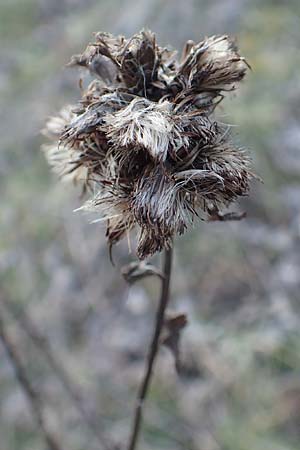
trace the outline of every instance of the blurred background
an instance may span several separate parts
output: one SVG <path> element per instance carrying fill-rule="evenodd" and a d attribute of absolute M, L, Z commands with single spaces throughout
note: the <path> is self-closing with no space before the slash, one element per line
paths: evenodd
<path fill-rule="evenodd" d="M 239 207 L 247 212 L 247 219 L 234 223 L 200 223 L 193 231 L 176 241 L 171 309 L 188 315 L 189 325 L 184 331 L 181 350 L 184 369 L 180 377 L 176 373 L 169 349 L 161 348 L 147 405 L 140 449 L 231 450 L 300 450 L 300 444 L 300 41 L 300 0 L 184 0 L 0 0 L 0 175 L 1 197 L 0 230 L 0 305 L 6 333 L 14 344 L 34 388 L 40 392 L 47 426 L 57 437 L 62 449 L 81 450 L 107 449 L 107 440 L 124 447 L 128 436 L 138 383 L 143 372 L 146 350 L 151 334 L 159 287 L 157 279 L 149 279 L 129 287 L 121 277 L 120 269 L 123 264 L 134 259 L 123 242 L 114 249 L 115 268 L 110 263 L 102 224 L 89 224 L 89 218 L 72 211 L 81 205 L 80 192 L 60 184 L 51 172 L 39 148 L 43 140 L 40 131 L 49 115 L 55 114 L 64 104 L 77 102 L 79 71 L 64 68 L 72 54 L 81 52 L 92 38 L 92 32 L 101 30 L 130 35 L 145 26 L 157 33 L 159 44 L 181 49 L 187 39 L 200 40 L 206 35 L 226 33 L 237 37 L 241 52 L 253 68 L 239 91 L 227 99 L 218 114 L 226 122 L 233 124 L 236 141 L 251 152 L 255 172 L 265 181 L 254 183 L 250 196 Z M 0 422 L 1 450 L 40 450 L 46 448 L 41 431 L 35 424 L 28 401 L 14 375 L 13 368 L 3 346 L 0 346 Z"/>

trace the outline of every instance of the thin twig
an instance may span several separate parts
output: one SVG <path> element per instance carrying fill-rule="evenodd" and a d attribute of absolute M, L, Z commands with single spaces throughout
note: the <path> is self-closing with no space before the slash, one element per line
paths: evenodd
<path fill-rule="evenodd" d="M 17 378 L 27 397 L 31 407 L 32 413 L 37 423 L 47 445 L 50 450 L 62 450 L 62 448 L 53 434 L 48 428 L 43 413 L 43 406 L 40 395 L 32 385 L 28 377 L 20 357 L 13 343 L 4 328 L 4 321 L 2 316 L 0 313 L 0 338 L 14 369 L 16 377 Z"/>
<path fill-rule="evenodd" d="M 172 262 L 172 249 L 165 250 L 165 255 L 164 266 L 161 293 L 159 304 L 156 316 L 156 321 L 152 341 L 150 345 L 146 368 L 146 370 L 138 392 L 136 408 L 135 409 L 133 425 L 129 442 L 128 450 L 135 450 L 142 423 L 143 408 L 145 400 L 147 396 L 151 380 L 154 365 L 159 347 L 159 340 L 164 323 L 165 313 L 169 298 L 169 291 Z"/>
<path fill-rule="evenodd" d="M 55 353 L 53 351 L 45 335 L 43 335 L 31 319 L 29 315 L 24 310 L 17 315 L 14 310 L 12 303 L 3 296 L 1 300 L 5 307 L 16 319 L 19 323 L 23 331 L 25 332 L 47 360 L 51 368 L 58 378 L 75 406 L 85 424 L 95 436 L 102 447 L 108 450 L 114 447 L 108 442 L 106 437 L 99 427 L 99 424 L 97 420 L 84 406 L 84 400 L 78 386 L 73 381 Z"/>

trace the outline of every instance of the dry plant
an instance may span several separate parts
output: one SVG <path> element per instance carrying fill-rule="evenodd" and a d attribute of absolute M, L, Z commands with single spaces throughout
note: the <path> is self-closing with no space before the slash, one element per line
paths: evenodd
<path fill-rule="evenodd" d="M 22 360 L 22 356 L 19 352 L 15 344 L 7 332 L 5 326 L 5 319 L 3 315 L 2 307 L 0 307 L 0 340 L 10 360 L 15 373 L 15 375 L 21 386 L 29 402 L 33 417 L 42 435 L 49 450 L 63 450 L 56 435 L 53 432 L 48 426 L 45 415 L 44 408 L 44 403 L 40 392 L 35 387 L 28 375 Z M 1 296 L 1 304 L 2 302 L 2 294 Z"/>
<path fill-rule="evenodd" d="M 187 322 L 184 315 L 167 319 L 165 314 L 169 296 L 173 239 L 190 228 L 198 218 L 213 220 L 232 220 L 244 217 L 233 213 L 222 215 L 222 210 L 240 197 L 247 195 L 253 175 L 249 167 L 249 159 L 245 151 L 235 147 L 231 141 L 229 126 L 219 123 L 213 116 L 214 110 L 228 92 L 234 91 L 246 74 L 248 64 L 240 55 L 234 42 L 227 36 L 212 36 L 196 44 L 190 40 L 186 44 L 179 61 L 175 52 L 157 45 L 155 34 L 144 30 L 128 39 L 101 32 L 95 34 L 95 42 L 89 44 L 83 53 L 72 58 L 69 65 L 82 67 L 89 71 L 93 79 L 85 90 L 81 87 L 82 95 L 78 104 L 64 108 L 59 116 L 49 120 L 43 133 L 52 141 L 42 147 L 50 164 L 61 178 L 80 184 L 90 196 L 80 209 L 99 213 L 99 221 L 106 221 L 106 234 L 110 248 L 133 229 L 137 230 L 137 257 L 142 260 L 160 251 L 165 250 L 164 266 L 162 272 L 145 262 L 131 264 L 122 271 L 129 283 L 148 275 L 158 275 L 163 283 L 154 331 L 145 372 L 139 391 L 128 449 L 135 450 L 141 426 L 143 406 L 148 391 L 154 364 L 160 344 L 168 345 L 175 354 L 177 369 L 180 365 L 178 359 L 178 340 L 180 331 Z M 162 339 L 162 330 L 165 326 L 169 334 Z"/>

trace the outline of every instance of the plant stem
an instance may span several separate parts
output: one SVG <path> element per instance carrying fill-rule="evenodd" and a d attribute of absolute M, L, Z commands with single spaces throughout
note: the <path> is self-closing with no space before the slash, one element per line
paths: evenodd
<path fill-rule="evenodd" d="M 169 291 L 172 263 L 172 249 L 165 250 L 164 259 L 163 275 L 160 299 L 158 309 L 156 315 L 156 319 L 154 331 L 151 343 L 149 349 L 145 373 L 139 388 L 137 398 L 136 408 L 135 408 L 133 425 L 128 446 L 128 450 L 135 450 L 142 423 L 143 409 L 144 403 L 148 393 L 154 366 L 159 347 L 159 340 L 164 323 L 165 313 L 169 298 Z"/>
<path fill-rule="evenodd" d="M 0 338 L 14 369 L 17 378 L 24 392 L 28 399 L 33 415 L 46 443 L 49 450 L 62 450 L 62 448 L 56 437 L 48 427 L 44 417 L 42 400 L 39 394 L 33 386 L 27 374 L 20 357 L 13 343 L 4 328 L 4 320 L 0 313 Z"/>
<path fill-rule="evenodd" d="M 84 423 L 96 437 L 103 448 L 108 450 L 112 447 L 108 442 L 104 434 L 100 429 L 97 419 L 92 413 L 85 408 L 84 399 L 77 385 L 76 385 L 51 347 L 45 335 L 37 327 L 25 310 L 16 314 L 13 302 L 9 299 L 1 295 L 1 301 L 4 306 L 16 320 L 21 328 L 41 352 L 53 371 L 61 382 L 63 387 L 81 416 Z M 0 316 L 0 327 L 1 325 L 1 314 Z M 1 338 L 1 327 L 0 329 L 0 340 Z"/>

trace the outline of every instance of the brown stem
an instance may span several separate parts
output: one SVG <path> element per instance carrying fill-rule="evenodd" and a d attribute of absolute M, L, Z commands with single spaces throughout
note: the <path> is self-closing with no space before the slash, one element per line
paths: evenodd
<path fill-rule="evenodd" d="M 165 250 L 164 266 L 163 273 L 164 277 L 162 281 L 161 295 L 157 312 L 155 326 L 151 344 L 150 343 L 149 351 L 145 373 L 138 391 L 136 407 L 135 409 L 133 425 L 129 442 L 128 450 L 135 450 L 141 427 L 144 402 L 147 396 L 151 380 L 154 365 L 159 347 L 159 340 L 164 321 L 165 313 L 169 298 L 169 290 L 171 273 L 172 263 L 172 249 Z"/>
<path fill-rule="evenodd" d="M 16 376 L 28 399 L 31 406 L 33 416 L 34 416 L 47 445 L 50 450 L 62 450 L 61 446 L 58 442 L 56 438 L 48 428 L 45 421 L 43 411 L 43 407 L 40 396 L 31 383 L 27 375 L 23 364 L 14 344 L 6 332 L 4 326 L 4 320 L 0 314 L 0 338 L 13 366 Z"/>
<path fill-rule="evenodd" d="M 56 354 L 52 349 L 46 337 L 37 327 L 25 311 L 19 312 L 17 318 L 12 302 L 1 295 L 1 301 L 7 310 L 14 316 L 24 332 L 25 332 L 47 360 L 51 368 L 59 379 L 82 418 L 85 424 L 94 434 L 104 449 L 109 450 L 112 448 L 106 437 L 100 428 L 96 418 L 84 407 L 84 399 L 78 387 L 71 378 Z"/>

